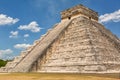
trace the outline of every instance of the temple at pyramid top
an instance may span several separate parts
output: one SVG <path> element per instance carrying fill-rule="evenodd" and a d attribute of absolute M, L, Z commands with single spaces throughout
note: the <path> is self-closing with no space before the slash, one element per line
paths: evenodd
<path fill-rule="evenodd" d="M 98 21 L 98 13 L 80 4 L 81 5 L 78 5 L 68 9 L 61 12 L 61 19 L 63 20 L 67 20 L 75 18 L 79 16 L 83 16 L 95 21 Z"/>

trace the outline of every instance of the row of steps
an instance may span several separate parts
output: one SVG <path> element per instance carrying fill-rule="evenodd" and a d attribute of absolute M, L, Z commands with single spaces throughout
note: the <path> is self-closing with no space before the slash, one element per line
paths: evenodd
<path fill-rule="evenodd" d="M 40 41 L 38 45 L 36 45 L 34 49 L 21 61 L 20 62 L 12 71 L 15 72 L 29 72 L 29 71 L 33 65 L 36 60 L 38 60 L 39 57 L 43 54 L 44 54 L 45 50 L 50 46 L 50 43 L 51 45 L 54 41 L 60 34 L 69 24 L 71 21 L 70 19 L 70 21 L 66 21 L 62 22 L 57 25 L 55 25 L 54 29 L 51 30 L 46 33 L 47 34 L 43 36 L 45 37 Z"/>
<path fill-rule="evenodd" d="M 32 45 L 26 49 L 26 50 L 21 52 L 20 56 L 16 56 L 13 61 L 7 63 L 5 67 L 1 67 L 0 70 L 0 72 L 11 72 L 12 69 L 18 64 L 31 52 L 40 42 L 47 34 L 48 36 L 48 33 L 53 29 L 48 29 L 47 33 L 41 36 L 39 40 L 35 40 L 33 44 L 34 45 Z M 55 26 L 57 25 L 56 23 Z"/>

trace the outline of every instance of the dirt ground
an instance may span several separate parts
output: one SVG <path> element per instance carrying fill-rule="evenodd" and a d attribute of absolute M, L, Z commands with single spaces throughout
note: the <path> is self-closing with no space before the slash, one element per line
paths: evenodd
<path fill-rule="evenodd" d="M 120 80 L 119 78 L 119 74 L 106 74 L 108 75 L 104 74 L 100 75 L 96 74 L 54 74 L 56 73 L 52 74 L 50 74 L 46 73 L 48 74 L 42 73 L 0 73 L 0 80 Z"/>

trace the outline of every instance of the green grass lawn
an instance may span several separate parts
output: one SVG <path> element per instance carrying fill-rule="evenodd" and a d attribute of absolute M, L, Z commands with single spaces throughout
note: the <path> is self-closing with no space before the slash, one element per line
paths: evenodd
<path fill-rule="evenodd" d="M 57 74 L 53 73 L 55 74 L 51 73 L 52 74 L 48 73 L 10 73 L 2 74 L 1 72 L 0 76 L 0 80 L 120 80 L 119 77 L 120 79 L 120 75 L 118 74 L 63 74 L 61 73 L 62 74 L 55 73 Z"/>

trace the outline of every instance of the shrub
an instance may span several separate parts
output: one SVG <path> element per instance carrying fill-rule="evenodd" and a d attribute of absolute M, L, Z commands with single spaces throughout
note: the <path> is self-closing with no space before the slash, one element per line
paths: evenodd
<path fill-rule="evenodd" d="M 8 61 L 7 60 L 5 61 L 0 59 L 0 67 L 2 67 L 6 65 Z"/>

